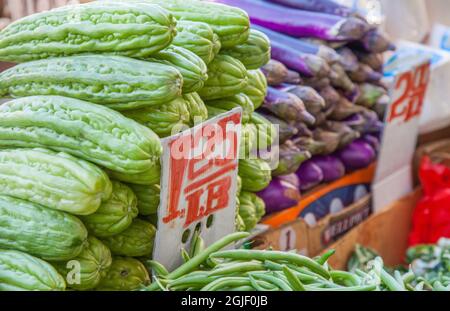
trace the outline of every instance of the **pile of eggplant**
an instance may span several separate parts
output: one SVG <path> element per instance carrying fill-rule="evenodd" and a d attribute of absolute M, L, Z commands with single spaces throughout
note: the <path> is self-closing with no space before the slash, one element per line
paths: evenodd
<path fill-rule="evenodd" d="M 271 61 L 262 68 L 269 84 L 268 93 L 263 104 L 257 111 L 273 123 L 279 125 L 280 161 L 278 168 L 272 172 L 274 177 L 270 186 L 257 194 L 265 201 L 267 213 L 275 212 L 296 205 L 301 192 L 308 191 L 322 183 L 334 181 L 349 172 L 366 167 L 375 160 L 383 124 L 385 107 L 389 100 L 386 86 L 381 82 L 383 60 L 382 53 L 395 48 L 384 33 L 369 23 L 356 12 L 331 0 L 214 0 L 222 3 L 239 7 L 247 12 L 254 28 L 266 34 L 271 41 Z"/>

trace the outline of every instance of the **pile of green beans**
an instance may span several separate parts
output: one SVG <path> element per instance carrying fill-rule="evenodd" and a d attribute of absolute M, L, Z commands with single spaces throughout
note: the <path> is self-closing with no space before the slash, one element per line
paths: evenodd
<path fill-rule="evenodd" d="M 412 290 L 405 285 L 408 278 L 396 277 L 392 276 L 384 270 L 381 258 L 376 258 L 370 271 L 357 270 L 353 273 L 331 269 L 327 262 L 329 257 L 335 253 L 332 249 L 319 257 L 311 258 L 294 253 L 269 250 L 252 250 L 236 249 L 224 250 L 224 248 L 249 235 L 245 232 L 236 232 L 225 237 L 205 248 L 203 241 L 199 235 L 192 240 L 190 253 L 183 249 L 182 256 L 185 261 L 180 267 L 169 273 L 163 265 L 154 261 L 149 261 L 147 266 L 152 269 L 152 285 L 140 289 L 146 291 L 158 290 L 169 291 L 309 291 L 363 291 L 386 290 L 399 291 Z"/>

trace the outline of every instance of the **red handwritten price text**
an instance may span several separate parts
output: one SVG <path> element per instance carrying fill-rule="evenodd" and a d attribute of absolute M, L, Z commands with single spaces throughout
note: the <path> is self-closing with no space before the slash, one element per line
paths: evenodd
<path fill-rule="evenodd" d="M 219 210 L 226 208 L 229 204 L 233 173 L 237 170 L 238 145 L 238 132 L 228 125 L 240 125 L 240 114 L 236 113 L 220 120 L 213 126 L 204 126 L 192 133 L 181 136 L 170 143 L 170 180 L 168 193 L 169 197 L 166 214 L 163 218 L 163 223 L 168 223 L 176 219 L 184 219 L 184 228 Z M 217 152 L 222 146 L 223 152 Z"/>
<path fill-rule="evenodd" d="M 406 122 L 420 115 L 429 79 L 430 69 L 429 63 L 426 63 L 415 68 L 415 70 L 403 73 L 397 81 L 395 87 L 395 91 L 399 90 L 403 90 L 403 92 L 393 103 L 390 110 L 387 121 L 391 122 L 395 120 L 401 120 Z"/>

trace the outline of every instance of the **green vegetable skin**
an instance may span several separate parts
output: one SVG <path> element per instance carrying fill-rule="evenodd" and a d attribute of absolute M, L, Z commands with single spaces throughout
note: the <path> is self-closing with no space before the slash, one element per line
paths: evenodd
<path fill-rule="evenodd" d="M 104 201 L 108 200 L 111 195 L 112 185 L 107 175 L 95 165 L 62 152 L 58 153 L 45 149 L 35 148 L 37 149 L 0 149 L 0 194 L 12 196 L 45 206 L 52 209 L 64 211 L 78 215 L 86 215 L 94 213 Z"/>
<path fill-rule="evenodd" d="M 254 29 L 250 29 L 248 40 L 245 42 L 228 49 L 223 49 L 221 52 L 222 54 L 229 55 L 241 61 L 247 69 L 252 70 L 258 69 L 268 63 L 271 57 L 270 42 L 269 38 L 263 33 L 259 31 Z"/>
<path fill-rule="evenodd" d="M 240 159 L 239 164 L 238 173 L 242 180 L 242 190 L 254 192 L 260 191 L 268 186 L 271 180 L 271 170 L 269 164 L 263 160 L 259 159 Z"/>
<path fill-rule="evenodd" d="M 0 291 L 29 291 L 33 290 L 44 291 L 60 291 L 65 290 L 66 286 L 64 279 L 50 264 L 40 259 L 19 251 L 11 250 L 0 250 Z"/>
<path fill-rule="evenodd" d="M 203 88 L 198 93 L 203 100 L 209 100 L 218 99 L 231 96 L 239 93 L 243 91 L 247 85 L 248 81 L 247 71 L 241 62 L 231 56 L 219 54 L 208 64 L 208 79 L 205 83 Z"/>
<path fill-rule="evenodd" d="M 187 104 L 183 97 L 179 97 L 167 103 L 157 106 L 152 106 L 140 109 L 123 111 L 122 113 L 127 117 L 136 121 L 152 130 L 161 137 L 169 136 L 178 133 L 179 131 L 189 127 L 191 119 Z"/>
<path fill-rule="evenodd" d="M 255 109 L 259 108 L 262 104 L 267 93 L 267 86 L 268 88 L 267 80 L 265 76 L 262 71 L 258 69 L 259 70 L 250 70 L 247 72 L 248 76 L 248 85 L 244 88 L 243 93 L 247 95 L 252 101 Z"/>
<path fill-rule="evenodd" d="M 75 99 L 58 96 L 32 96 L 12 100 L 0 106 L 0 147 L 42 147 L 66 152 L 114 171 L 125 173 L 131 175 L 151 169 L 159 173 L 159 157 L 162 152 L 162 147 L 158 136 L 150 130 L 127 118 L 121 114 L 105 107 Z"/>
<path fill-rule="evenodd" d="M 81 253 L 70 261 L 59 262 L 53 264 L 57 270 L 66 280 L 68 287 L 78 290 L 87 290 L 94 289 L 106 275 L 109 268 L 110 268 L 112 262 L 111 251 L 101 242 L 93 237 L 88 237 L 88 243 Z M 76 279 L 75 275 L 71 273 L 75 267 L 80 268 L 79 279 Z"/>
<path fill-rule="evenodd" d="M 34 203 L 6 196 L 0 196 L 0 249 L 13 249 L 23 251 L 46 260 L 69 260 L 79 255 L 86 243 L 88 233 L 85 227 L 79 219 L 66 213 L 49 209 Z"/>
<path fill-rule="evenodd" d="M 246 12 L 238 8 L 210 2 L 194 0 L 144 0 L 147 2 L 157 4 L 166 9 L 175 16 L 176 19 L 181 21 L 185 20 L 203 22 L 207 23 L 219 37 L 223 48 L 231 47 L 244 42 L 248 39 L 250 24 L 249 18 Z"/>
<path fill-rule="evenodd" d="M 273 145 L 277 136 L 277 129 L 274 124 L 273 124 L 268 120 L 258 113 L 255 112 L 251 115 L 250 122 L 255 125 L 256 129 L 255 142 L 253 142 L 253 146 L 259 150 L 265 150 L 263 151 L 269 150 L 269 147 Z"/>
<path fill-rule="evenodd" d="M 183 78 L 183 85 L 182 89 L 183 93 L 188 93 L 195 92 L 201 89 L 208 77 L 207 72 L 207 67 L 204 61 L 194 53 L 188 50 L 178 46 L 169 46 L 169 47 L 151 56 L 153 57 L 144 60 L 171 66 L 179 70 Z"/>
<path fill-rule="evenodd" d="M 163 104 L 180 96 L 182 91 L 183 79 L 179 71 L 174 67 L 162 64 L 143 61 L 120 56 L 94 55 L 81 55 L 75 56 L 44 59 L 20 64 L 0 73 L 0 95 L 16 97 L 39 95 L 58 95 L 85 100 L 90 102 L 108 106 L 114 109 L 129 109 L 151 105 Z"/>
<path fill-rule="evenodd" d="M 129 291 L 134 290 L 143 285 L 147 285 L 150 281 L 149 275 L 144 265 L 139 260 L 128 257 L 113 257 L 112 265 L 109 269 L 107 274 L 101 281 L 97 288 L 98 290 L 113 291 Z"/>
<path fill-rule="evenodd" d="M 206 101 L 206 105 L 222 109 L 228 111 L 234 109 L 232 108 L 240 107 L 243 109 L 242 120 L 243 123 L 247 123 L 250 119 L 252 112 L 253 114 L 254 108 L 253 103 L 247 95 L 241 93 L 233 96 L 214 100 Z"/>
<path fill-rule="evenodd" d="M 81 218 L 83 222 L 91 233 L 100 238 L 112 236 L 121 233 L 130 226 L 133 220 L 138 215 L 137 200 L 136 196 L 128 186 L 116 181 L 112 181 L 113 188 L 111 197 L 107 201 L 103 202 L 97 211 L 92 214 Z"/>
<path fill-rule="evenodd" d="M 240 201 L 239 210 L 239 214 L 244 222 L 246 231 L 251 231 L 261 219 L 265 212 L 265 206 L 264 201 L 254 194 L 254 193 L 246 191 L 242 191 L 239 197 L 239 203 Z"/>
<path fill-rule="evenodd" d="M 83 53 L 115 53 L 135 57 L 144 57 L 159 51 L 169 45 L 176 33 L 175 29 L 176 21 L 172 15 L 160 7 L 146 3 L 134 3 L 125 1 L 110 3 L 106 1 L 97 1 L 87 4 L 72 6 L 66 6 L 53 10 L 31 15 L 9 25 L 0 32 L 0 59 L 4 61 L 21 62 L 50 57 L 58 57 Z"/>
<path fill-rule="evenodd" d="M 219 38 L 208 24 L 201 22 L 194 22 L 181 20 L 176 23 L 177 34 L 171 44 L 182 47 L 194 53 L 202 59 L 207 64 L 209 64 L 221 48 L 221 44 Z"/>
<path fill-rule="evenodd" d="M 102 239 L 103 242 L 110 248 L 111 252 L 115 255 L 136 257 L 141 256 L 151 256 L 153 249 L 154 238 L 156 233 L 156 228 L 149 222 L 139 219 L 135 219 L 127 229 L 116 235 Z"/>
<path fill-rule="evenodd" d="M 131 184 L 129 185 L 135 194 L 137 198 L 137 205 L 140 215 L 147 216 L 156 213 L 159 206 L 160 200 L 160 185 L 158 184 L 146 186 L 140 185 L 133 185 Z"/>
<path fill-rule="evenodd" d="M 205 104 L 199 95 L 195 92 L 192 93 L 184 94 L 183 93 L 183 98 L 186 102 L 188 109 L 190 113 L 190 125 L 192 126 L 202 122 L 208 119 L 208 112 L 207 108 Z"/>

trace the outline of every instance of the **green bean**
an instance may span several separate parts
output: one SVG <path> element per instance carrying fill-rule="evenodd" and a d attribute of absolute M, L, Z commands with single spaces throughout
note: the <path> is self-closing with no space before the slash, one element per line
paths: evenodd
<path fill-rule="evenodd" d="M 369 285 L 353 286 L 349 287 L 331 288 L 322 288 L 305 285 L 305 289 L 309 291 L 372 291 L 377 289 L 376 285 Z"/>
<path fill-rule="evenodd" d="M 153 284 L 156 284 L 158 290 L 159 289 L 164 291 L 168 291 L 168 289 L 162 285 L 159 279 L 157 278 L 159 277 L 154 277 L 154 281 Z"/>
<path fill-rule="evenodd" d="M 256 273 L 252 273 L 251 275 L 258 279 L 260 279 L 268 282 L 275 285 L 284 291 L 293 291 L 291 287 L 284 281 L 275 277 L 272 275 L 268 274 Z"/>
<path fill-rule="evenodd" d="M 183 260 L 184 263 L 187 263 L 190 259 L 190 257 L 187 251 L 183 248 L 181 250 L 181 256 Z"/>
<path fill-rule="evenodd" d="M 410 271 L 409 271 L 403 275 L 402 278 L 403 282 L 406 283 L 410 283 L 415 279 L 415 275 L 414 272 Z"/>
<path fill-rule="evenodd" d="M 330 273 L 331 277 L 334 282 L 339 283 L 339 280 L 343 281 L 343 285 L 348 286 L 356 286 L 361 284 L 361 280 L 357 275 L 344 271 L 331 270 Z M 350 283 L 350 285 L 347 284 Z"/>
<path fill-rule="evenodd" d="M 277 287 L 272 284 L 262 280 L 257 280 L 251 275 L 248 276 L 248 277 L 253 287 L 258 291 L 269 291 L 278 290 L 278 287 Z"/>
<path fill-rule="evenodd" d="M 242 259 L 263 261 L 267 260 L 280 261 L 286 260 L 300 266 L 304 266 L 322 276 L 328 279 L 329 277 L 329 273 L 324 267 L 308 257 L 297 254 L 292 253 L 288 253 L 280 251 L 272 251 L 250 250 L 227 250 L 223 251 L 219 251 L 210 255 L 214 258 L 224 258 L 237 259 L 242 260 Z"/>
<path fill-rule="evenodd" d="M 404 285 L 404 281 L 401 274 L 397 269 L 395 272 L 394 270 L 394 277 L 397 282 L 403 289 L 404 290 L 406 289 Z"/>
<path fill-rule="evenodd" d="M 294 290 L 295 291 L 305 291 L 305 289 L 303 285 L 297 276 L 286 266 L 284 266 L 283 269 L 283 271 L 289 283 Z"/>
<path fill-rule="evenodd" d="M 232 288 L 230 288 L 227 290 L 234 291 L 255 291 L 255 288 L 251 286 L 247 285 L 243 285 L 245 286 L 240 286 Z"/>
<path fill-rule="evenodd" d="M 251 286 L 251 284 L 250 280 L 246 277 L 221 277 L 203 287 L 200 291 L 216 291 L 222 288 L 230 287 L 245 286 Z"/>
<path fill-rule="evenodd" d="M 156 276 L 160 277 L 164 277 L 168 275 L 169 273 L 165 267 L 160 263 L 156 261 L 152 260 L 146 260 L 145 263 L 146 267 L 152 271 Z"/>
<path fill-rule="evenodd" d="M 449 286 L 445 286 L 439 281 L 435 281 L 433 285 L 433 290 L 436 291 L 450 291 L 450 284 Z"/>
<path fill-rule="evenodd" d="M 198 230 L 197 232 L 196 230 L 192 239 L 190 251 L 190 257 L 194 257 L 196 255 L 204 249 L 204 241 L 199 234 Z"/>
<path fill-rule="evenodd" d="M 168 282 L 169 287 L 177 286 L 181 285 L 188 286 L 203 286 L 208 283 L 218 278 L 216 277 L 211 277 L 208 275 L 208 271 L 196 271 L 196 272 L 171 281 Z"/>
<path fill-rule="evenodd" d="M 320 256 L 316 259 L 316 262 L 322 265 L 324 265 L 327 261 L 335 252 L 335 250 L 333 249 L 331 249 L 329 250 Z"/>
<path fill-rule="evenodd" d="M 242 263 L 238 262 L 240 263 L 234 263 L 212 270 L 210 273 L 211 276 L 216 276 L 221 275 L 232 274 L 238 272 L 258 271 L 265 270 L 265 269 L 264 265 L 260 262 L 246 262 Z"/>
<path fill-rule="evenodd" d="M 288 266 L 295 275 L 299 278 L 301 282 L 313 282 L 317 281 L 318 277 L 317 276 L 313 276 L 299 272 Z M 265 267 L 270 270 L 275 271 L 282 271 L 283 269 L 283 265 L 272 261 L 266 260 L 264 263 Z"/>
<path fill-rule="evenodd" d="M 383 284 L 387 286 L 387 288 L 391 290 L 392 291 L 403 291 L 405 290 L 403 284 L 399 284 L 395 278 L 393 277 L 382 268 L 381 270 L 380 277 Z"/>
<path fill-rule="evenodd" d="M 188 273 L 195 269 L 199 266 L 213 253 L 238 240 L 245 238 L 249 236 L 249 232 L 235 232 L 220 239 L 206 248 L 201 252 L 187 262 L 183 264 L 173 271 L 166 276 L 169 279 L 177 279 L 183 275 Z M 154 286 L 153 284 L 146 288 L 150 291 Z"/>

